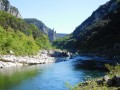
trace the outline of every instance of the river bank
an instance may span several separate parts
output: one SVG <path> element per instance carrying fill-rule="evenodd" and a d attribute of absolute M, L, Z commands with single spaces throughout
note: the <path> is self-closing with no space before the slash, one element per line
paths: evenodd
<path fill-rule="evenodd" d="M 92 53 L 79 53 L 79 55 L 92 57 L 98 59 L 111 60 L 118 61 L 119 63 L 120 59 L 120 55 L 116 55 L 104 54 L 99 54 L 96 52 Z"/>
<path fill-rule="evenodd" d="M 14 66 L 20 66 L 27 65 L 38 64 L 53 63 L 55 62 L 55 58 L 48 55 L 47 52 L 48 51 L 43 50 L 41 51 L 36 55 L 34 56 L 22 56 L 8 55 L 0 55 L 0 68 L 4 68 Z"/>
<path fill-rule="evenodd" d="M 109 72 L 107 73 L 106 74 L 104 77 L 90 79 L 86 80 L 86 81 L 81 83 L 74 87 L 70 87 L 69 86 L 70 90 L 120 90 L 120 74 L 119 69 L 120 71 L 120 65 L 119 64 L 115 66 L 107 65 L 106 64 L 106 68 L 107 68 Z"/>
<path fill-rule="evenodd" d="M 58 58 L 65 57 L 70 57 L 70 53 L 65 51 L 57 50 L 42 50 L 37 53 L 39 54 L 32 56 L 34 55 L 28 56 L 16 56 L 12 54 L 14 53 L 11 53 L 7 55 L 0 55 L 0 68 L 4 68 L 14 66 L 20 66 L 27 65 L 42 64 L 53 63 L 58 61 L 60 59 Z"/>
<path fill-rule="evenodd" d="M 46 64 L 28 65 L 20 67 L 12 67 L 0 69 L 0 90 L 68 90 L 67 85 L 66 87 L 66 82 L 68 82 L 72 85 L 74 85 L 87 79 L 86 78 L 86 77 L 90 77 L 92 78 L 104 76 L 104 72 L 103 71 L 93 70 L 78 69 L 76 69 L 77 66 L 73 65 L 78 61 L 79 61 L 78 57 L 73 58 L 75 59 L 64 58 L 64 61 L 62 61 L 55 63 Z M 86 57 L 83 57 L 79 56 L 80 59 L 85 59 L 86 61 Z M 30 76 L 31 75 L 33 76 Z"/>

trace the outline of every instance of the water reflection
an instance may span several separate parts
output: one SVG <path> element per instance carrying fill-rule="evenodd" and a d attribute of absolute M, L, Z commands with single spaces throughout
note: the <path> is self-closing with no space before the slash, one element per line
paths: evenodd
<path fill-rule="evenodd" d="M 2 89 L 9 90 L 68 90 L 68 89 L 65 84 L 67 82 L 68 82 L 72 85 L 74 85 L 86 79 L 86 77 L 98 77 L 104 74 L 102 73 L 104 72 L 92 70 L 86 70 L 81 68 L 77 68 L 76 70 L 77 64 L 81 59 L 86 60 L 84 59 L 89 59 L 91 58 L 83 57 L 76 58 L 71 60 L 66 60 L 62 62 L 51 64 L 39 65 L 31 66 L 21 67 L 13 68 L 9 68 L 5 70 L 0 70 L 0 90 Z"/>
<path fill-rule="evenodd" d="M 28 66 L 30 67 L 24 66 L 26 67 L 16 67 L 18 68 L 14 67 L 10 68 L 0 69 L 0 89 L 2 89 L 11 88 L 9 87 L 20 85 L 18 84 L 22 83 L 22 81 L 33 77 L 37 75 L 38 71 L 36 67 L 37 66 Z"/>

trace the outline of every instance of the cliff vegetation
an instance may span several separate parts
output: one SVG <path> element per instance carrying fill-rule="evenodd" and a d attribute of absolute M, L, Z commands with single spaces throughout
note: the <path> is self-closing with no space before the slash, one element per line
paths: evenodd
<path fill-rule="evenodd" d="M 14 54 L 19 55 L 23 55 L 34 54 L 38 52 L 40 48 L 41 49 L 47 49 L 51 47 L 51 46 L 49 42 L 48 37 L 39 30 L 36 26 L 32 24 L 28 24 L 23 20 L 19 18 L 17 18 L 14 16 L 6 12 L 2 11 L 0 11 L 0 53 L 2 54 L 6 54 L 10 52 L 11 51 L 15 52 L 14 53 Z"/>
<path fill-rule="evenodd" d="M 98 55 L 110 55 L 108 56 L 120 55 L 120 24 L 119 26 L 120 20 L 120 7 L 119 0 L 111 0 L 105 4 L 100 6 L 97 10 L 93 12 L 91 16 L 86 19 L 82 24 L 77 27 L 76 28 L 73 32 L 73 33 L 68 36 L 67 36 L 64 38 L 56 40 L 56 41 L 52 44 L 58 48 L 71 50 L 75 50 L 80 52 L 81 53 L 94 53 Z"/>

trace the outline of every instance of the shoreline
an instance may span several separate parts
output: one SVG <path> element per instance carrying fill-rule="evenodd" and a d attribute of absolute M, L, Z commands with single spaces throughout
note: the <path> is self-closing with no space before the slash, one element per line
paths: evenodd
<path fill-rule="evenodd" d="M 49 55 L 47 50 L 42 51 L 42 49 L 37 55 L 33 56 L 22 56 L 8 55 L 0 55 L 0 68 L 12 67 L 15 66 L 15 67 L 20 66 L 28 65 L 41 64 L 54 63 L 56 59 L 55 57 L 52 57 Z"/>
<path fill-rule="evenodd" d="M 54 63 L 59 61 L 63 61 L 61 60 L 57 60 L 60 58 L 66 57 L 70 57 L 70 53 L 65 51 L 57 50 L 40 50 L 37 55 L 31 56 L 33 55 L 29 56 L 16 56 L 12 54 L 6 55 L 0 55 L 0 68 L 2 69 L 3 68 L 15 66 L 15 67 L 19 66 L 30 65 L 41 64 Z"/>

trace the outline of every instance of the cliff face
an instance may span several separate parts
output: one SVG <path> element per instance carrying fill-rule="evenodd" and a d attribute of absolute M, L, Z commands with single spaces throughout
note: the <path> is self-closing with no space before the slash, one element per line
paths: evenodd
<path fill-rule="evenodd" d="M 16 7 L 10 5 L 10 2 L 7 0 L 0 0 L 0 11 L 5 11 L 17 17 L 18 18 L 22 18 L 21 15 Z"/>
<path fill-rule="evenodd" d="M 97 54 L 110 55 L 120 55 L 120 0 L 111 0 L 105 4 L 100 6 L 97 10 L 93 12 L 91 16 L 87 18 L 84 22 L 75 29 L 72 34 L 68 36 L 61 41 L 57 42 L 55 42 L 55 45 L 64 49 L 66 49 L 70 50 L 70 49 L 78 51 L 84 53 L 82 52 L 88 53 L 88 52 Z"/>
<path fill-rule="evenodd" d="M 75 35 L 79 33 L 83 30 L 86 30 L 88 26 L 92 25 L 93 23 L 98 21 L 102 20 L 104 16 L 111 12 L 116 10 L 119 6 L 117 0 L 112 0 L 106 3 L 107 4 L 102 5 L 95 11 L 94 11 L 90 17 L 87 17 L 89 18 L 85 20 L 80 26 L 76 27 L 76 28 L 73 33 Z"/>
<path fill-rule="evenodd" d="M 56 30 L 55 32 L 53 28 L 53 30 L 46 26 L 42 21 L 32 18 L 25 18 L 27 19 L 23 19 L 29 24 L 32 24 L 36 25 L 39 29 L 40 30 L 49 37 L 50 42 L 54 41 L 56 38 Z"/>

